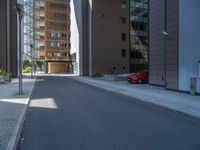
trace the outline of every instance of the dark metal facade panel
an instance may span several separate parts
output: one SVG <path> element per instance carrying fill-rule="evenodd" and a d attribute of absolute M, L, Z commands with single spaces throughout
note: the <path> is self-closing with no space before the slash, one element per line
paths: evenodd
<path fill-rule="evenodd" d="M 17 76 L 18 72 L 17 74 L 17 63 L 18 65 L 17 59 L 18 61 L 17 56 L 18 56 L 17 51 L 17 18 L 15 10 L 13 9 L 14 8 L 12 7 L 16 5 L 16 1 L 18 0 L 10 0 L 10 44 L 11 42 L 10 47 L 10 61 L 11 61 L 10 63 L 11 67 L 10 65 L 11 71 L 13 76 Z"/>
<path fill-rule="evenodd" d="M 5 0 L 1 0 L 0 3 L 0 68 L 8 69 L 7 68 L 7 56 L 6 58 L 7 54 L 6 52 L 7 50 L 7 38 L 6 40 L 7 34 L 6 36 L 7 32 L 6 34 L 7 18 L 7 6 L 6 8 L 7 1 Z"/>
<path fill-rule="evenodd" d="M 129 1 L 127 0 L 127 4 L 126 8 L 121 7 L 121 1 L 111 0 L 93 0 L 93 36 L 92 41 L 93 46 L 92 67 L 92 72 L 93 76 L 98 76 L 104 74 L 117 74 L 128 73 L 129 71 L 129 55 L 128 51 L 129 47 L 129 42 L 128 38 L 129 34 L 129 18 L 128 20 L 129 12 Z M 122 53 L 121 52 L 122 49 L 126 49 L 126 53 L 127 55 L 126 57 L 122 57 Z M 122 17 L 126 17 L 127 16 L 126 20 L 127 20 L 125 24 L 122 23 L 120 18 Z M 124 42 L 122 39 L 122 34 L 125 33 L 126 35 L 126 39 Z"/>
<path fill-rule="evenodd" d="M 0 3 L 0 68 L 3 68 L 9 71 L 9 68 L 13 76 L 17 76 L 17 34 L 17 19 L 15 10 L 13 8 L 16 4 L 16 0 L 10 0 L 9 4 L 8 2 L 7 4 L 7 0 L 1 0 Z M 7 11 L 9 11 L 9 14 L 8 13 Z M 10 22 L 10 24 L 7 23 Z M 7 20 L 10 19 L 9 21 Z M 9 10 L 8 9 L 9 7 Z"/>
<path fill-rule="evenodd" d="M 166 88 L 170 89 L 174 89 L 177 90 L 178 88 L 178 30 L 179 0 L 167 0 L 166 6 L 165 4 L 165 0 L 150 0 L 150 13 L 149 11 L 150 22 L 149 26 L 150 30 L 150 45 L 149 66 L 149 77 L 150 75 L 149 82 L 151 84 L 158 85 L 162 85 L 164 86 L 165 84 L 163 76 L 165 76 L 165 70 L 166 72 L 166 80 L 167 84 Z M 166 41 L 166 52 L 165 49 L 165 45 L 164 36 L 161 32 L 165 30 L 165 6 L 166 8 L 166 28 L 168 35 Z"/>
<path fill-rule="evenodd" d="M 164 82 L 162 77 L 164 74 L 164 39 L 162 33 L 165 27 L 165 14 L 164 10 L 165 6 L 165 0 L 150 0 L 149 5 L 149 29 L 149 41 L 150 45 L 149 49 L 149 83 L 151 84 L 160 85 L 164 85 Z"/>
<path fill-rule="evenodd" d="M 89 31 L 92 30 L 91 27 L 91 25 L 89 21 L 91 18 L 90 19 L 90 14 L 92 11 L 92 9 L 90 5 L 88 0 L 83 0 L 82 3 L 82 15 L 83 19 L 82 22 L 83 32 L 82 30 L 83 34 L 82 36 L 83 44 L 83 53 L 82 51 L 83 59 L 82 61 L 83 65 L 82 75 L 87 76 L 89 75 L 89 65 L 90 59 L 89 60 L 90 56 L 89 55 L 90 51 L 89 53 L 90 44 L 91 40 L 90 42 L 90 35 Z"/>
<path fill-rule="evenodd" d="M 167 28 L 168 36 L 166 42 L 166 72 L 167 88 L 171 89 L 178 90 L 178 30 L 179 4 L 179 0 L 167 0 Z"/>

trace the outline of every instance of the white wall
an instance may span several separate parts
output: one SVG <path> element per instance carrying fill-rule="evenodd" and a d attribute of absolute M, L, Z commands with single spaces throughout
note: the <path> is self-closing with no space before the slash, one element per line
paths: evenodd
<path fill-rule="evenodd" d="M 81 74 L 81 63 L 79 62 L 83 61 L 81 59 L 82 39 L 82 0 L 71 0 L 70 4 L 71 10 L 70 19 L 71 17 L 71 48 L 70 53 L 73 54 L 71 55 L 76 54 L 76 63 L 78 67 L 76 68 L 79 70 L 75 71 L 78 73 L 76 74 Z"/>
<path fill-rule="evenodd" d="M 200 29 L 199 31 L 200 23 L 200 12 L 199 14 L 200 6 L 200 0 L 180 0 L 179 7 L 180 12 L 179 13 L 179 21 L 180 19 L 179 26 L 179 90 L 184 91 L 189 91 L 190 89 L 190 78 L 193 77 L 197 77 L 199 73 L 198 67 L 198 63 L 200 60 Z M 197 92 L 200 93 L 200 79 L 198 79 L 197 82 Z"/>

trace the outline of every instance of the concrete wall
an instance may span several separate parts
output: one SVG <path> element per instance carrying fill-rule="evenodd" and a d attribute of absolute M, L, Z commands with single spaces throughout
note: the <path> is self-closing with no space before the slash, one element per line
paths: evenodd
<path fill-rule="evenodd" d="M 78 74 L 81 75 L 89 75 L 89 42 L 90 44 L 89 35 L 89 31 L 90 27 L 89 20 L 89 11 L 91 8 L 89 7 L 90 1 L 88 0 L 71 0 L 71 5 L 70 3 L 71 9 L 71 16 L 70 14 L 71 20 L 71 54 L 76 54 L 76 63 L 78 66 Z"/>
<path fill-rule="evenodd" d="M 77 71 L 77 72 L 75 73 L 80 74 L 81 70 L 80 72 L 81 64 L 79 63 L 80 61 L 80 51 L 82 48 L 81 40 L 82 40 L 82 9 L 82 0 L 71 0 L 70 4 L 71 10 L 70 18 L 71 18 L 71 48 L 70 53 L 73 55 L 75 55 L 76 59 Z"/>
<path fill-rule="evenodd" d="M 189 0 L 191 1 L 185 0 L 180 0 L 179 9 L 179 22 L 180 20 L 179 27 L 179 90 L 184 91 L 189 91 L 190 89 L 190 77 L 194 77 L 198 76 L 198 62 L 200 59 L 200 12 L 199 14 L 200 6 L 200 1 L 198 0 Z M 198 80 L 198 93 L 200 93 L 200 80 Z"/>
<path fill-rule="evenodd" d="M 93 42 L 92 49 L 93 47 L 92 54 L 92 75 L 94 76 L 104 74 L 118 73 L 117 74 L 123 73 L 127 73 L 129 70 L 129 24 L 128 20 L 129 12 L 129 1 L 127 0 L 127 7 L 122 9 L 121 5 L 121 1 L 111 0 L 93 0 Z M 122 25 L 120 17 L 126 17 L 127 23 Z M 126 37 L 127 39 L 126 41 L 122 41 L 122 33 L 126 33 Z M 122 57 L 122 49 L 126 49 L 126 57 Z M 113 70 L 113 67 L 117 68 L 115 69 L 117 70 Z M 125 68 L 123 71 L 123 67 Z"/>
<path fill-rule="evenodd" d="M 88 53 L 86 54 L 88 55 L 87 59 L 88 65 L 87 75 L 92 76 L 93 74 L 93 53 L 94 55 L 93 50 L 93 8 L 94 10 L 93 5 L 94 0 L 88 0 L 87 11 L 88 16 L 87 23 L 88 27 L 87 25 L 88 28 L 87 29 L 88 34 L 87 32 L 87 39 L 86 37 L 84 38 L 88 40 L 87 45 L 87 47 L 86 48 Z"/>

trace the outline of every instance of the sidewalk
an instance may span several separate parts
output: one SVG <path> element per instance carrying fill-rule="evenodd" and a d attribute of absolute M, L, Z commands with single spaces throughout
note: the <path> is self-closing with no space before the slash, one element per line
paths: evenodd
<path fill-rule="evenodd" d="M 112 82 L 103 80 L 99 78 L 83 77 L 72 77 L 72 79 L 94 86 L 110 91 L 115 92 L 134 98 L 141 100 L 141 101 L 153 104 L 168 110 L 173 111 L 177 113 L 180 113 L 189 117 L 200 120 L 200 96 L 191 96 L 191 95 L 179 92 L 171 91 L 163 89 L 165 88 L 143 84 L 140 85 L 136 84 L 130 84 L 125 81 L 119 82 Z"/>
<path fill-rule="evenodd" d="M 18 94 L 18 81 L 17 79 L 13 79 L 11 83 L 5 84 L 0 84 L 0 150 L 11 150 L 15 149 L 18 136 L 21 129 L 21 125 L 22 125 L 24 119 L 24 115 L 27 109 L 27 108 L 33 87 L 34 87 L 35 79 L 23 79 L 23 92 L 24 94 L 20 96 Z"/>

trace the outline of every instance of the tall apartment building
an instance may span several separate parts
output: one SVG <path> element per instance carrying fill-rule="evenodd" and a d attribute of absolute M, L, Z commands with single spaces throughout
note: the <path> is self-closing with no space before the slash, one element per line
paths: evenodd
<path fill-rule="evenodd" d="M 200 0 L 158 0 L 150 0 L 150 27 L 149 25 L 150 33 L 149 68 L 149 83 L 151 84 L 164 86 L 168 89 L 184 91 L 190 91 L 190 80 L 192 77 L 196 78 L 197 85 L 196 86 L 198 94 L 200 91 L 200 37 L 199 39 L 200 31 L 199 29 L 200 25 L 200 15 L 199 11 L 200 7 Z"/>
<path fill-rule="evenodd" d="M 1 0 L 0 3 L 0 68 L 2 68 L 12 73 L 13 76 L 17 76 L 17 34 L 17 18 L 15 10 L 13 8 L 16 4 L 16 0 Z"/>
<path fill-rule="evenodd" d="M 35 24 L 34 37 L 33 36 L 34 42 L 34 49 L 36 50 L 37 54 L 37 59 L 41 61 L 44 61 L 45 63 L 46 72 L 51 73 L 66 73 L 66 72 L 70 73 L 72 69 L 70 53 L 70 0 L 35 0 L 34 7 L 34 20 Z"/>

